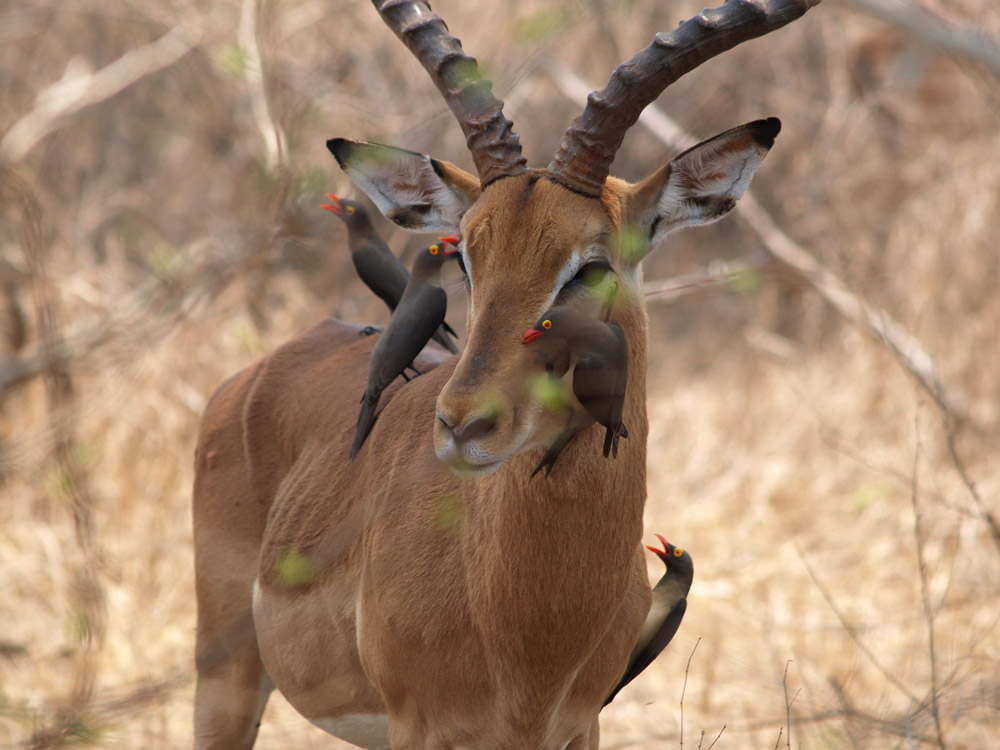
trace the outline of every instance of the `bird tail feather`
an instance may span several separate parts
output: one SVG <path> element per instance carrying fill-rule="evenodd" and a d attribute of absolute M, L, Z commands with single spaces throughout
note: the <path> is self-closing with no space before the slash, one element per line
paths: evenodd
<path fill-rule="evenodd" d="M 362 399 L 362 404 L 356 425 L 354 440 L 351 448 L 350 455 L 352 461 L 356 456 L 371 430 L 377 418 L 376 410 L 380 396 L 380 394 L 371 395 L 367 390 Z"/>

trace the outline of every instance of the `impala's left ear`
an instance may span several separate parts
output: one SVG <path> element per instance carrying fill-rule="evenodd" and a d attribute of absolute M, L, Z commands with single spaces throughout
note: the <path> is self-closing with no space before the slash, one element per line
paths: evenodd
<path fill-rule="evenodd" d="M 625 198 L 626 208 L 623 216 L 647 239 L 646 251 L 637 255 L 643 256 L 669 233 L 680 228 L 711 223 L 728 214 L 746 191 L 753 176 L 771 147 L 781 127 L 778 118 L 769 118 L 742 125 L 701 143 L 685 151 L 651 176 L 629 188 Z M 632 256 L 631 260 L 638 261 L 642 258 Z"/>
<path fill-rule="evenodd" d="M 405 228 L 419 232 L 456 233 L 463 214 L 479 196 L 480 184 L 478 179 L 453 164 L 411 151 L 372 143 L 335 138 L 327 141 L 327 146 L 349 178 L 365 193 L 388 219 Z"/>

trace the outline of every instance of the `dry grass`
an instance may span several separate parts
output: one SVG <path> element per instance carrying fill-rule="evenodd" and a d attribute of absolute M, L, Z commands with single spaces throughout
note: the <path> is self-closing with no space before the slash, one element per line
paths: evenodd
<path fill-rule="evenodd" d="M 688 130 L 704 137 L 756 116 L 779 115 L 785 127 L 754 189 L 786 230 L 870 301 L 892 314 L 935 355 L 943 379 L 965 396 L 966 419 L 951 428 L 887 348 L 838 318 L 804 281 L 771 262 L 738 291 L 715 289 L 651 311 L 649 529 L 691 549 L 698 569 L 684 626 L 666 654 L 604 712 L 604 747 L 679 746 L 680 695 L 691 650 L 684 706 L 685 747 L 722 747 L 988 747 L 1000 733 L 1000 554 L 948 446 L 948 432 L 985 508 L 1000 514 L 996 448 L 1000 443 L 1000 256 L 999 83 L 984 71 L 921 46 L 885 24 L 829 0 L 791 28 L 738 49 L 680 81 L 659 103 Z M 242 4 L 11 0 L 0 11 L 0 137 L 35 106 L 38 93 L 67 74 L 99 68 L 179 27 L 194 50 L 108 99 L 62 118 L 23 158 L 6 166 L 0 197 L 0 354 L 32 358 L 45 334 L 67 336 L 69 356 L 0 395 L 0 746 L 91 744 L 111 748 L 190 747 L 194 610 L 189 509 L 192 448 L 204 402 L 222 379 L 325 315 L 380 322 L 386 315 L 352 275 L 340 226 L 314 207 L 323 191 L 352 192 L 322 144 L 335 133 L 398 144 L 470 165 L 459 133 L 428 81 L 365 3 L 265 2 L 258 20 L 263 77 L 255 76 L 237 36 Z M 476 9 L 452 0 L 434 5 L 494 77 L 534 164 L 544 164 L 575 109 L 558 96 L 537 63 L 552 54 L 595 83 L 603 83 L 613 64 L 699 8 L 653 2 L 492 3 Z M 685 273 L 716 258 L 753 258 L 759 242 L 737 218 L 683 236 L 649 260 L 647 279 Z M 257 746 L 343 747 L 300 719 L 275 695 Z M 634 131 L 614 166 L 617 174 L 636 179 L 670 156 L 649 134 Z M 989 0 L 969 0 L 943 8 L 927 5 L 1000 39 L 1000 19 Z M 280 164 L 266 162 L 275 131 L 251 102 L 263 94 L 285 143 Z M 934 615 L 933 675 L 923 591 Z M 461 321 L 461 292 L 455 287 L 451 318 Z M 420 241 L 396 231 L 395 249 Z M 914 507 L 920 512 L 920 557 L 915 536 Z"/>

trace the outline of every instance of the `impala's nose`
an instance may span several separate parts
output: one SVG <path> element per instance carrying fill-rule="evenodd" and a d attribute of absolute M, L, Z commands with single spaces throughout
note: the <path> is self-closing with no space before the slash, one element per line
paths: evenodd
<path fill-rule="evenodd" d="M 461 428 L 456 429 L 452 420 L 438 411 L 437 418 L 440 423 L 447 431 L 450 437 L 457 445 L 480 438 L 485 437 L 495 430 L 497 423 L 497 413 L 494 409 L 481 415 L 476 415 L 465 421 Z"/>
<path fill-rule="evenodd" d="M 467 442 L 481 437 L 485 437 L 495 429 L 497 424 L 496 411 L 494 410 L 484 415 L 478 416 L 466 422 L 461 432 L 456 435 L 458 442 Z"/>
<path fill-rule="evenodd" d="M 494 397 L 489 404 L 471 404 L 466 401 L 455 403 L 439 403 L 435 436 L 435 449 L 438 457 L 460 472 L 482 473 L 494 470 L 510 455 L 513 426 L 513 411 L 505 402 L 501 406 Z"/>

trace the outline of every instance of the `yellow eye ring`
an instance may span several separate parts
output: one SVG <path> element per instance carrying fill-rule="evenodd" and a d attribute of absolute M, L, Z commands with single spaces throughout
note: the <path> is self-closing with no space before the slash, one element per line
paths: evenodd
<path fill-rule="evenodd" d="M 348 206 L 344 209 L 348 215 L 352 215 L 356 212 L 353 206 Z"/>
<path fill-rule="evenodd" d="M 541 323 L 542 327 L 546 329 L 550 329 L 552 325 L 551 321 L 549 320 L 545 320 Z"/>
<path fill-rule="evenodd" d="M 439 250 L 440 249 L 438 245 L 434 244 L 429 246 L 428 250 L 430 254 L 434 255 L 438 254 Z"/>
<path fill-rule="evenodd" d="M 685 551 L 681 548 L 677 547 L 675 547 L 673 553 L 674 557 L 679 557 L 683 555 Z"/>

